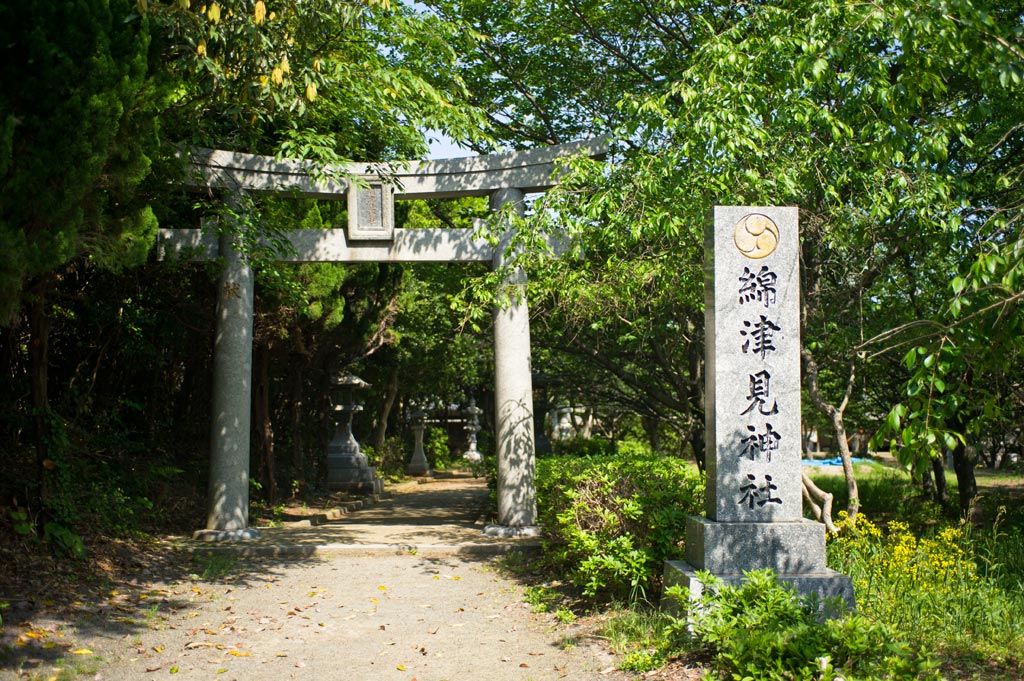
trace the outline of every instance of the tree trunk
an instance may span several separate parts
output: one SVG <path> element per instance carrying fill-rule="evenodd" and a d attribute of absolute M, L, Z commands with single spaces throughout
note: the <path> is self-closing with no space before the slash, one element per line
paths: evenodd
<path fill-rule="evenodd" d="M 49 495 L 48 482 L 49 472 L 54 466 L 49 453 L 51 438 L 50 407 L 48 395 L 49 335 L 51 325 L 46 292 L 48 285 L 43 282 L 30 298 L 27 305 L 29 320 L 30 393 L 35 435 L 36 465 L 36 487 L 32 496 L 38 508 L 45 504 Z"/>
<path fill-rule="evenodd" d="M 836 436 L 849 496 L 849 501 L 847 511 L 850 521 L 854 523 L 860 507 L 859 492 L 857 483 L 852 465 L 851 455 L 846 436 L 844 421 L 843 410 L 833 407 L 829 416 Z"/>
<path fill-rule="evenodd" d="M 270 413 L 270 393 L 269 378 L 270 346 L 264 343 L 257 343 L 254 349 L 253 392 L 253 426 L 256 432 L 254 440 L 259 454 L 262 482 L 268 503 L 272 505 L 276 502 L 277 494 L 274 454 L 273 431 Z"/>
<path fill-rule="evenodd" d="M 977 487 L 975 475 L 975 459 L 967 450 L 965 443 L 958 439 L 952 452 L 954 469 L 957 479 L 960 510 L 963 518 L 970 519 L 977 492 Z M 949 424 L 955 432 L 962 434 L 966 433 L 969 416 L 959 411 Z"/>
<path fill-rule="evenodd" d="M 379 406 L 375 417 L 373 431 L 371 437 L 371 446 L 378 456 L 382 454 L 387 434 L 389 418 L 399 391 L 399 372 L 396 364 L 392 369 L 387 382 L 385 395 Z"/>
<path fill-rule="evenodd" d="M 842 401 L 838 407 L 825 402 L 820 393 L 818 382 L 818 366 L 809 352 L 805 349 L 801 353 L 804 362 L 808 384 L 808 392 L 819 412 L 828 417 L 836 437 L 849 496 L 847 511 L 851 523 L 855 523 L 860 506 L 858 486 L 852 465 L 852 461 L 846 434 L 843 415 L 855 383 L 855 376 L 854 367 L 852 363 L 845 393 Z"/>
<path fill-rule="evenodd" d="M 975 462 L 962 442 L 958 442 L 953 451 L 953 460 L 958 486 L 959 503 L 961 514 L 964 518 L 970 518 L 974 501 L 977 495 L 977 487 L 974 468 Z"/>
<path fill-rule="evenodd" d="M 654 417 L 645 416 L 641 418 L 642 427 L 648 439 L 652 452 L 658 452 L 660 447 L 660 422 Z"/>
<path fill-rule="evenodd" d="M 925 497 L 930 500 L 935 500 L 936 496 L 936 491 L 932 476 L 932 471 L 930 466 L 919 461 L 914 467 L 912 471 L 912 478 L 916 478 L 920 476 L 922 491 Z"/>
<path fill-rule="evenodd" d="M 948 504 L 949 498 L 948 488 L 945 477 L 945 469 L 943 461 L 941 457 L 932 458 L 932 468 L 935 480 L 935 500 L 944 505 Z"/>
<path fill-rule="evenodd" d="M 302 420 L 303 412 L 303 386 L 304 370 L 309 358 L 297 353 L 292 353 L 290 376 L 291 400 L 290 411 L 293 477 L 294 475 L 293 494 L 299 494 L 305 491 L 306 486 Z"/>

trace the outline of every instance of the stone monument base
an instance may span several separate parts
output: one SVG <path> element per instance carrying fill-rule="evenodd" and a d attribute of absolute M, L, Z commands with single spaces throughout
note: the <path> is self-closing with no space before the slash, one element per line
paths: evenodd
<path fill-rule="evenodd" d="M 535 525 L 531 526 L 521 526 L 517 527 L 491 524 L 484 527 L 483 534 L 487 536 L 506 538 L 541 537 L 541 528 Z"/>
<path fill-rule="evenodd" d="M 707 571 L 731 586 L 744 581 L 746 572 L 770 568 L 781 581 L 791 584 L 800 595 L 815 594 L 823 600 L 841 598 L 852 611 L 855 606 L 852 580 L 847 576 L 829 569 L 825 562 L 825 525 L 808 519 L 784 522 L 716 522 L 705 517 L 691 516 L 687 519 L 685 561 L 667 561 L 665 568 L 665 587 L 677 584 L 687 587 L 693 599 L 699 598 L 705 587 L 695 574 L 699 571 Z"/>
<path fill-rule="evenodd" d="M 340 458 L 328 457 L 327 488 L 332 491 L 341 491 L 356 494 L 362 494 L 366 495 L 383 493 L 384 481 L 376 476 L 375 468 L 367 465 L 365 456 L 360 454 L 356 457 L 350 457 Z"/>
<path fill-rule="evenodd" d="M 191 537 L 195 540 L 211 542 L 228 541 L 238 541 L 259 539 L 262 535 L 258 529 L 254 528 L 245 528 L 236 530 L 211 530 L 207 529 L 195 531 Z"/>
<path fill-rule="evenodd" d="M 838 598 L 845 602 L 847 609 L 853 611 L 855 604 L 851 578 L 847 576 L 826 568 L 819 572 L 794 574 L 777 574 L 779 581 L 790 584 L 800 595 L 815 594 L 822 600 L 827 618 L 841 614 L 828 607 L 827 601 Z M 664 588 L 676 585 L 688 588 L 691 600 L 697 600 L 703 595 L 705 584 L 697 576 L 698 570 L 684 561 L 666 561 L 664 573 Z M 715 574 L 725 585 L 734 586 L 741 584 L 747 577 L 742 574 Z M 662 597 L 662 607 L 669 611 L 678 610 L 678 606 L 673 600 Z"/>
<path fill-rule="evenodd" d="M 374 479 L 366 481 L 332 482 L 328 482 L 327 486 L 330 491 L 339 491 L 359 495 L 381 495 L 384 491 L 384 480 L 375 477 Z"/>
<path fill-rule="evenodd" d="M 418 461 L 414 459 L 406 466 L 405 473 L 406 475 L 416 477 L 433 477 L 433 473 L 425 459 L 422 461 Z"/>

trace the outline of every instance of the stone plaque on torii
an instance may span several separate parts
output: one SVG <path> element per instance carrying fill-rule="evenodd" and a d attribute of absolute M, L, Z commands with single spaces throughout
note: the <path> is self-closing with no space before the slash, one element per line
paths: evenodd
<path fill-rule="evenodd" d="M 395 229 L 393 201 L 489 196 L 492 211 L 508 206 L 522 214 L 524 194 L 543 191 L 556 184 L 556 160 L 574 155 L 602 156 L 606 150 L 604 141 L 595 140 L 518 152 L 438 161 L 383 164 L 352 164 L 329 174 L 319 173 L 307 162 L 217 150 L 197 150 L 189 154 L 196 185 L 223 190 L 227 200 L 246 192 L 277 193 L 289 197 L 348 200 L 349 229 L 293 230 L 284 233 L 292 251 L 277 258 L 281 262 L 490 262 L 496 268 L 504 264 L 506 239 L 496 246 L 473 236 L 472 229 Z M 219 235 L 196 229 L 160 229 L 158 257 L 223 258 L 225 265 L 218 282 L 217 319 L 214 353 L 210 479 L 206 528 L 195 533 L 196 538 L 215 540 L 256 538 L 260 532 L 248 526 L 248 513 L 254 281 L 246 258 L 234 247 L 239 233 L 225 230 Z M 532 387 L 528 309 L 523 296 L 515 296 L 512 303 L 494 313 L 496 455 L 498 471 L 498 525 L 489 527 L 488 532 L 505 536 L 536 534 L 536 509 Z M 511 273 L 507 285 L 525 287 L 524 273 Z"/>

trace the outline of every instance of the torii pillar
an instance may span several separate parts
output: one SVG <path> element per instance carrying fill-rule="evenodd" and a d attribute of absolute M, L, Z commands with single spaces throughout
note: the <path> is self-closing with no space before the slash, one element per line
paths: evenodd
<path fill-rule="evenodd" d="M 196 538 L 207 540 L 233 540 L 259 538 L 260 530 L 248 527 L 249 495 L 249 477 L 254 299 L 254 276 L 248 262 L 234 247 L 234 234 L 222 234 L 219 238 L 219 252 L 226 262 L 217 283 L 216 327 L 213 354 L 213 381 L 207 528 L 196 533 Z"/>
<path fill-rule="evenodd" d="M 495 404 L 498 524 L 487 526 L 485 533 L 500 536 L 532 536 L 538 534 L 535 482 L 535 444 L 533 422 L 532 373 L 529 315 L 526 299 L 526 275 L 521 269 L 510 273 L 505 283 L 511 296 L 508 304 L 494 312 Z M 511 210 L 521 216 L 524 209 L 524 193 L 517 189 L 502 189 L 490 195 L 491 211 Z M 507 231 L 494 253 L 493 265 L 496 269 L 504 265 L 506 248 L 512 232 Z"/>

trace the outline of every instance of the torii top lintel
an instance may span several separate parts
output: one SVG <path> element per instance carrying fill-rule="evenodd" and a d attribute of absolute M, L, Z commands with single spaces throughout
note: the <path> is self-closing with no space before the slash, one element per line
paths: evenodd
<path fill-rule="evenodd" d="M 558 159 L 580 154 L 599 158 L 607 152 L 606 139 L 598 138 L 559 145 L 482 156 L 420 162 L 350 163 L 332 173 L 315 173 L 310 162 L 220 150 L 194 149 L 189 152 L 189 161 L 196 171 L 193 184 L 243 191 L 291 193 L 303 197 L 340 199 L 346 196 L 350 182 L 344 178 L 363 178 L 377 182 L 384 178 L 395 183 L 394 199 L 401 200 L 456 198 L 464 196 L 483 196 L 503 188 L 516 188 L 525 192 L 542 191 L 556 185 L 555 164 Z"/>

